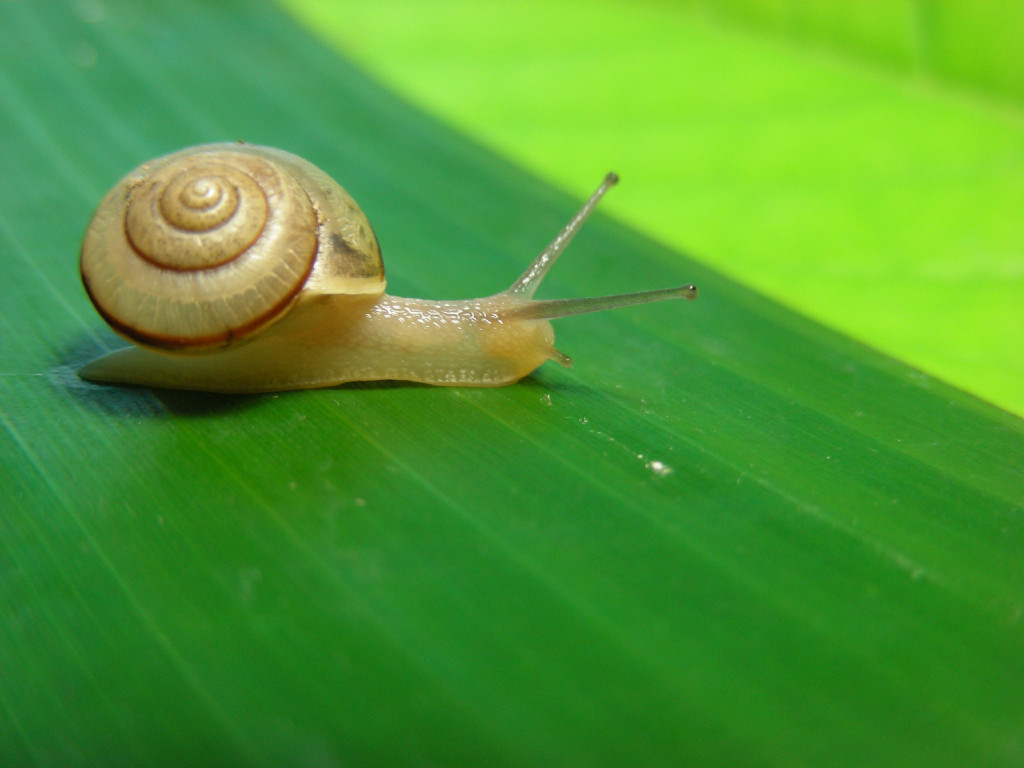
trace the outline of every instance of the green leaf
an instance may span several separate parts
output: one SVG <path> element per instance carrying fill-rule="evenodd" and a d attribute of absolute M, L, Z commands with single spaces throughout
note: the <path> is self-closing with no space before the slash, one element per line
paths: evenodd
<path fill-rule="evenodd" d="M 74 374 L 81 362 L 120 344 L 91 308 L 78 282 L 76 255 L 82 232 L 103 192 L 134 164 L 190 143 L 238 139 L 275 145 L 302 154 L 341 180 L 364 206 L 382 240 L 394 293 L 453 298 L 491 293 L 507 285 L 567 218 L 597 177 L 565 196 L 408 106 L 268 5 L 237 2 L 0 2 L 0 548 L 0 765 L 232 765 L 801 765 L 1008 766 L 1024 764 L 1024 480 L 1024 424 L 1013 416 L 809 321 L 599 212 L 551 276 L 544 295 L 566 297 L 697 281 L 702 299 L 559 321 L 559 345 L 578 360 L 571 371 L 549 365 L 519 385 L 491 390 L 369 384 L 260 397 L 221 397 L 89 385 Z"/>

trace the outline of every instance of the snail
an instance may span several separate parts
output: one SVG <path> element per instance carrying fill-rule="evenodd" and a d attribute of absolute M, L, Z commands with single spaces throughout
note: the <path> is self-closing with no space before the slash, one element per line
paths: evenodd
<path fill-rule="evenodd" d="M 516 382 L 550 359 L 568 366 L 572 361 L 556 349 L 550 319 L 665 299 L 697 297 L 694 285 L 622 295 L 558 300 L 533 300 L 538 284 L 618 176 L 609 174 L 579 212 L 507 290 L 485 298 L 457 301 L 407 299 L 387 295 L 380 249 L 369 221 L 350 195 L 318 167 L 286 151 L 254 145 L 224 143 L 193 147 L 144 163 L 119 182 L 102 200 L 84 236 L 80 262 L 83 284 L 97 311 L 117 333 L 137 345 L 105 355 L 84 366 L 79 374 L 88 381 L 231 393 L 251 393 L 332 386 L 351 381 L 402 380 L 448 386 L 500 386 Z"/>

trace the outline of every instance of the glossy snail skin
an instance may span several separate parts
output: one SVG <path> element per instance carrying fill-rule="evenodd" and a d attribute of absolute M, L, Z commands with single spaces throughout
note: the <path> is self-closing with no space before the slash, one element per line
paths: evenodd
<path fill-rule="evenodd" d="M 246 144 L 215 144 L 192 148 L 143 164 L 112 189 L 96 211 L 82 246 L 81 269 L 84 286 L 98 311 L 119 334 L 138 345 L 108 354 L 84 366 L 79 375 L 96 382 L 231 393 L 250 393 L 333 386 L 351 381 L 402 380 L 449 386 L 499 386 L 514 383 L 551 358 L 567 366 L 571 361 L 555 348 L 551 318 L 671 298 L 696 298 L 695 286 L 608 297 L 539 301 L 531 299 L 545 274 L 616 178 L 611 173 L 581 210 L 510 288 L 487 298 L 460 301 L 407 299 L 387 295 L 379 246 L 367 219 L 347 192 L 309 162 L 280 150 Z"/>

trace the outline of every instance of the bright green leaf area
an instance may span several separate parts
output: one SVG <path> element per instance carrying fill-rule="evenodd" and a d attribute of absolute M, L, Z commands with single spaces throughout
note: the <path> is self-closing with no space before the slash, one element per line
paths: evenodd
<path fill-rule="evenodd" d="M 381 383 L 247 398 L 94 386 L 77 379 L 79 364 L 121 343 L 93 311 L 78 281 L 76 253 L 93 208 L 116 179 L 143 160 L 192 143 L 238 139 L 275 145 L 305 156 L 342 181 L 367 211 L 383 243 L 393 293 L 450 299 L 492 293 L 507 285 L 573 212 L 613 154 L 592 153 L 567 195 L 411 107 L 269 4 L 226 0 L 0 1 L 0 736 L 0 766 L 958 766 L 1024 766 L 1024 424 L 1016 417 L 805 318 L 709 267 L 746 248 L 743 224 L 723 225 L 729 206 L 756 222 L 780 219 L 761 243 L 812 236 L 788 225 L 827 188 L 821 173 L 803 161 L 775 208 L 756 206 L 777 184 L 751 185 L 750 162 L 785 162 L 781 143 L 760 148 L 722 177 L 726 154 L 693 158 L 689 206 L 669 207 L 695 260 L 598 212 L 541 290 L 549 298 L 697 282 L 702 298 L 557 321 L 559 347 L 577 358 L 572 370 L 549 364 L 519 384 L 501 389 L 446 389 Z M 901 234 L 884 189 L 897 185 L 911 208 L 954 191 L 946 176 L 975 177 L 979 126 L 1007 153 L 1012 120 L 942 96 L 945 106 L 857 71 L 847 87 L 861 93 L 865 128 L 878 126 L 881 94 L 916 99 L 940 121 L 960 114 L 970 155 L 939 167 L 923 160 L 926 145 L 956 143 L 925 130 L 897 180 L 888 160 L 904 156 L 895 143 L 845 157 L 864 174 L 845 214 L 826 219 L 846 230 L 820 244 L 839 251 Z M 739 158 L 758 135 L 746 96 L 723 98 L 716 120 L 732 129 Z M 825 156 L 825 138 L 790 113 L 803 144 Z M 812 80 L 841 78 L 835 62 L 810 67 Z M 620 202 L 659 180 L 651 176 L 614 192 Z M 823 132 L 837 108 L 832 100 L 812 110 Z M 962 202 L 953 200 L 934 224 L 942 232 Z M 678 171 L 665 164 L 659 183 L 678 186 Z M 692 140 L 711 153 L 709 123 Z M 564 24 L 549 48 L 575 39 Z M 979 228 L 978 248 L 995 243 Z"/>
<path fill-rule="evenodd" d="M 283 0 L 308 24 L 409 98 L 565 190 L 578 190 L 612 166 L 625 180 L 607 209 L 640 229 L 802 312 L 1016 413 L 1024 415 L 1024 112 L 1024 5 L 1008 2 L 859 0 L 855 2 L 724 0 L 720 2 L 557 2 L 534 0 L 512 2 Z"/>

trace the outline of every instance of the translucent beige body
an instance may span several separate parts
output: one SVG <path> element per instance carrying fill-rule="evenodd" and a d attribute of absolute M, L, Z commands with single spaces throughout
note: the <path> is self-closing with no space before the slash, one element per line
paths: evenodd
<path fill-rule="evenodd" d="M 319 294 L 301 298 L 282 320 L 249 342 L 198 356 L 172 355 L 134 347 L 109 354 L 85 366 L 80 373 L 84 378 L 102 382 L 231 393 L 254 393 L 330 386 L 353 381 L 400 380 L 447 386 L 501 386 L 516 382 L 551 358 L 567 364 L 569 360 L 553 348 L 554 332 L 548 320 L 505 319 L 505 315 L 525 301 L 506 294 L 464 302 L 441 302 L 384 296 L 374 297 Z"/>

